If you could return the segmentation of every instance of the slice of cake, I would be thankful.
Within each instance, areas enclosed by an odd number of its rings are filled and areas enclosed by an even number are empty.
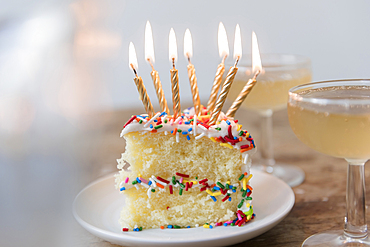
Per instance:
[[[124,126],[121,135],[126,139],[126,151],[122,154],[122,158],[117,160],[119,172],[116,176],[116,187],[126,196],[126,205],[122,208],[120,222],[124,231],[132,230],[137,231],[148,228],[177,228],[203,226],[209,228],[220,225],[242,225],[254,218],[251,193],[253,189],[249,184],[252,174],[250,174],[250,155],[256,151],[252,136],[235,120],[227,118],[221,113],[216,124],[211,126],[207,125],[210,115],[195,116],[193,108],[189,108],[179,117],[175,119],[163,112],[150,118],[145,114],[132,116]],[[207,113],[205,107],[201,113]]]

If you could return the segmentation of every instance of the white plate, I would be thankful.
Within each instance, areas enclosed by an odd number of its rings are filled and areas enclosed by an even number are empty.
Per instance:
[[[291,188],[281,180],[273,176],[256,170],[252,170],[253,177],[251,180],[251,184],[254,189],[252,194],[253,198],[254,211],[257,215],[253,220],[242,227],[225,226],[220,226],[209,229],[201,227],[186,229],[146,229],[140,232],[122,232],[119,222],[120,212],[125,202],[124,195],[120,194],[114,187],[114,179],[113,174],[104,177],[90,184],[79,193],[75,199],[73,206],[73,213],[76,219],[86,230],[95,235],[112,243],[127,246],[172,246],[176,244],[176,246],[223,246],[238,243],[255,237],[269,230],[279,223],[290,211],[294,204],[295,198],[294,194]]]

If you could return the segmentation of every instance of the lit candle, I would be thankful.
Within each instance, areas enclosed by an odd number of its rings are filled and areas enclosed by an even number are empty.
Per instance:
[[[190,59],[192,56],[193,51],[192,46],[192,39],[191,34],[189,29],[187,29],[185,33],[184,40],[184,54],[186,58],[187,58],[189,63],[187,67],[189,80],[191,86],[191,90],[193,98],[193,103],[196,116],[197,115],[199,115],[201,110],[201,106],[200,101],[198,88],[197,84],[197,80],[194,67],[191,63]]]
[[[224,61],[229,54],[229,49],[226,31],[224,25],[220,22],[218,30],[218,42],[219,54],[222,59],[222,62],[218,65],[212,88],[210,97],[207,106],[207,110],[210,114],[213,110],[216,102],[218,92],[222,81],[222,77],[224,73],[225,69]]]
[[[215,108],[212,113],[211,116],[209,123],[211,125],[215,124],[218,118],[223,106],[232,83],[234,79],[237,72],[238,68],[236,67],[242,55],[242,48],[241,41],[240,28],[238,24],[237,24],[235,32],[234,49],[234,59],[236,59],[234,66],[230,68],[227,75],[222,89],[216,103]]]
[[[142,101],[146,111],[149,117],[152,117],[154,114],[153,106],[152,105],[149,97],[146,90],[145,86],[144,86],[142,78],[138,76],[136,71],[137,71],[138,66],[135,48],[132,42],[130,42],[129,47],[129,63],[130,67],[134,70],[135,76],[134,81],[136,85]]]
[[[152,69],[151,75],[159,103],[162,111],[167,113],[168,114],[170,113],[169,110],[167,103],[162,87],[158,72],[154,69],[153,64],[155,60],[154,53],[154,46],[152,32],[151,26],[149,22],[150,21],[147,21],[145,31],[145,58],[149,63],[151,65]]]
[[[171,28],[169,36],[169,58],[171,62],[172,60],[172,69],[170,70],[171,78],[172,91],[173,109],[174,113],[173,117],[176,118],[181,114],[180,96],[179,92],[178,71],[175,67],[175,62],[177,59],[177,50],[176,37],[173,28]]]
[[[252,36],[252,71],[255,73],[252,79],[249,79],[245,86],[231,106],[226,114],[227,117],[234,117],[236,112],[252,89],[257,82],[256,78],[262,70],[262,67],[260,55],[256,35],[253,31]]]

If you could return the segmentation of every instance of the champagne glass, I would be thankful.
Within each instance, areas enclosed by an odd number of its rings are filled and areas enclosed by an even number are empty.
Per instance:
[[[370,242],[368,236],[365,207],[365,189],[364,164],[370,157],[369,141],[370,137],[370,80],[352,79],[318,82],[297,86],[289,90],[288,114],[290,125],[298,138],[308,146],[324,154],[345,159],[348,163],[346,202],[346,212],[344,230],[324,232],[313,235],[305,240],[302,246],[369,246]]]
[[[249,109],[255,111],[260,115],[261,121],[261,138],[257,143],[258,150],[261,158],[252,165],[258,169],[263,170],[280,178],[292,187],[299,185],[303,182],[305,175],[302,169],[296,166],[276,163],[274,158],[272,129],[273,131],[272,118],[272,112],[286,108],[288,90],[292,87],[302,84],[311,82],[312,75],[310,58],[298,55],[276,54],[261,54],[261,58],[263,70],[259,76],[256,84],[241,106],[241,108]],[[227,98],[230,102],[234,101],[244,86],[248,79],[253,76],[251,65],[251,60],[238,65],[239,69]],[[243,55],[242,63],[246,58],[251,58],[251,55]]]

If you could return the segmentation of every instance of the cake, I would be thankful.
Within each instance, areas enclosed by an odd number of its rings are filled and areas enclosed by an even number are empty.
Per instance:
[[[119,172],[115,177],[116,188],[125,195],[125,203],[119,220],[123,231],[137,231],[150,228],[187,228],[201,226],[208,228],[224,225],[242,226],[254,218],[252,202],[252,193],[253,189],[249,184],[252,177],[250,170],[251,161],[250,157],[256,149],[252,136],[236,120],[227,117],[221,112],[215,125],[208,125],[210,116],[205,107],[202,107],[201,114],[196,116],[193,108],[187,109],[176,119],[164,112],[159,112],[150,119],[147,114],[133,115],[124,126],[120,136],[126,139],[126,148],[121,158],[117,160]]]

